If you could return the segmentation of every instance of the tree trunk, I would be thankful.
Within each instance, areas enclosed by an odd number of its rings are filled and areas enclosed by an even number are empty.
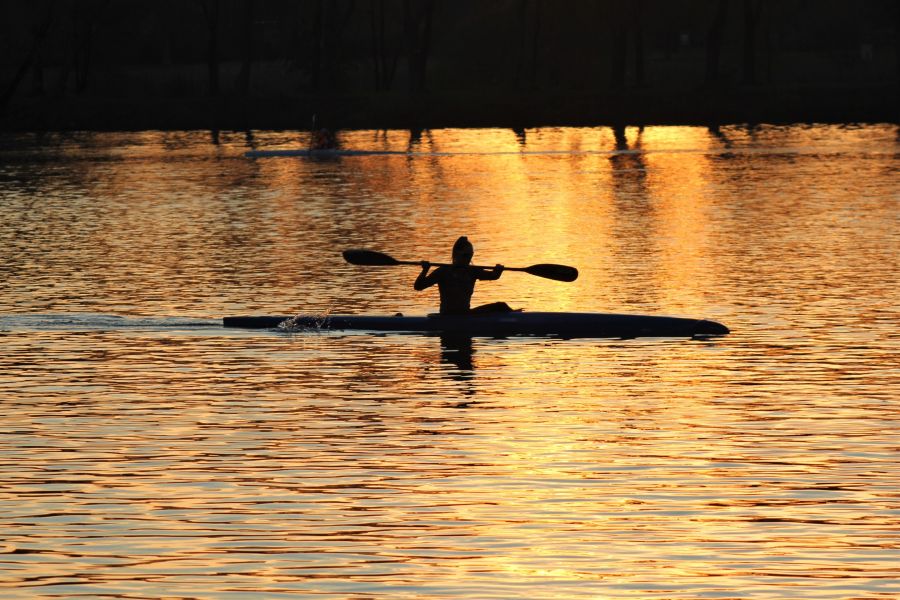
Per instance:
[[[409,89],[411,93],[418,93],[424,91],[426,87],[427,64],[430,47],[434,4],[434,0],[404,0],[404,17],[407,51],[407,57],[409,76]]]
[[[722,41],[729,7],[729,0],[717,0],[717,5],[714,17],[707,34],[706,55],[706,65],[705,80],[706,84],[714,84],[719,82],[720,76],[720,65]]]
[[[345,9],[341,12],[341,6],[339,2],[334,2],[333,7],[329,14],[331,18],[327,21],[325,46],[327,85],[329,89],[335,89],[339,87],[340,81],[340,72],[343,44],[342,39],[355,9],[356,0],[349,0]]]
[[[519,0],[515,25],[517,47],[514,66],[513,79],[513,88],[518,90],[524,88],[537,89],[537,73],[538,51],[540,39],[541,25],[542,0]]]
[[[75,90],[77,94],[83,93],[87,88],[91,71],[93,52],[93,46],[100,21],[100,16],[106,9],[110,0],[101,0],[91,3],[89,12],[84,12],[80,38],[76,51]]]
[[[4,112],[21,82],[31,67],[38,54],[50,28],[53,20],[53,5],[51,4],[48,8],[45,16],[38,25],[34,27],[32,34],[32,46],[13,77],[0,95],[0,112]]]
[[[371,0],[371,19],[373,58],[375,77],[375,89],[378,91],[391,89],[400,52],[396,48],[389,49],[387,27],[388,19],[388,6],[386,0]]]
[[[219,16],[220,0],[197,0],[202,10],[208,34],[207,49],[208,91],[210,96],[217,96],[219,92]]]
[[[435,0],[426,0],[425,5],[423,18],[424,22],[423,27],[423,39],[422,39],[418,65],[419,73],[418,79],[420,83],[420,91],[424,91],[426,87],[427,66],[428,60],[430,54],[432,38],[432,29]]]
[[[249,95],[253,57],[254,39],[254,8],[255,0],[243,0],[243,13],[242,18],[243,40],[243,61],[242,66],[237,78],[236,87],[239,93],[245,97]]]
[[[516,46],[516,51],[512,77],[512,87],[516,90],[520,89],[525,65],[526,39],[526,28],[527,20],[528,0],[518,0],[517,4],[516,19],[514,26],[514,35]]]
[[[382,66],[382,73],[384,77],[384,89],[391,90],[393,83],[395,77],[402,48],[399,44],[395,45],[390,53],[387,49],[387,41],[385,23],[387,19],[387,13],[385,12],[384,17],[381,24],[385,32],[383,35],[385,40],[384,45],[384,62]]]
[[[538,89],[538,77],[539,71],[538,67],[539,57],[539,48],[541,37],[541,26],[543,14],[543,0],[535,0],[534,17],[534,22],[532,34],[530,73],[529,81],[531,89]]]
[[[85,32],[86,37],[82,39],[75,53],[75,93],[80,94],[84,92],[87,87],[90,72],[91,58],[92,36],[90,32]]]
[[[313,32],[312,36],[313,42],[312,61],[310,77],[310,86],[313,91],[317,91],[321,88],[323,55],[324,51],[323,47],[324,43],[324,24],[326,7],[325,0],[316,0],[313,22]]]
[[[774,69],[776,48],[775,39],[775,29],[773,26],[773,10],[766,11],[766,22],[764,32],[765,82],[771,85],[774,81],[775,77]]]
[[[31,96],[43,96],[45,92],[44,75],[43,53],[41,49],[38,49],[32,62],[32,73]]]
[[[208,45],[208,70],[209,92],[209,96],[218,96],[219,92],[219,71],[218,48],[218,34],[217,30],[211,30]]]
[[[759,0],[744,0],[744,28],[743,51],[743,83],[752,85],[757,83],[756,64],[756,42],[759,22],[763,7],[763,3]]]
[[[645,0],[633,0],[633,7],[634,13],[633,17],[634,29],[635,59],[634,65],[635,73],[635,86],[642,87],[645,83],[645,61],[644,30],[643,21]]]
[[[385,29],[384,22],[385,17],[384,12],[385,7],[384,0],[370,0],[370,21],[372,45],[372,57],[373,61],[375,90],[380,91],[383,89],[384,77],[382,70],[383,65],[384,43],[384,33]]]
[[[627,67],[627,55],[628,25],[625,13],[626,8],[614,0],[609,7],[609,23],[611,31],[612,46],[610,56],[610,88],[619,90],[625,86]]]
[[[900,85],[900,3],[895,3],[893,9],[894,7],[895,26],[894,24],[896,64],[895,65],[898,85]]]

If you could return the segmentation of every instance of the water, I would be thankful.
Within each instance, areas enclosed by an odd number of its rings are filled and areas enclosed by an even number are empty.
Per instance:
[[[412,153],[327,159],[243,159],[245,150],[301,147],[305,136],[290,132],[222,133],[215,145],[208,132],[0,136],[0,534],[0,595],[5,597],[226,598],[275,597],[386,598],[895,598],[900,596],[900,401],[898,128],[887,126],[680,128],[473,130],[355,132],[344,135],[345,147]],[[707,341],[668,339],[615,340],[475,339],[468,348],[427,336],[225,330],[218,325],[223,314],[428,313],[437,303],[435,292],[412,292],[415,267],[363,268],[342,263],[339,251],[353,246],[379,249],[406,260],[445,260],[460,233],[475,241],[477,263],[518,266],[550,261],[579,267],[577,282],[561,283],[512,272],[477,287],[475,302],[502,300],[533,310],[613,311],[713,318],[733,328],[730,337]]]

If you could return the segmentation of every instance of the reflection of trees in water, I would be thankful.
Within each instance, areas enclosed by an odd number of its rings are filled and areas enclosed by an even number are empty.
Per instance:
[[[634,218],[636,208],[641,215],[651,210],[650,194],[647,188],[647,168],[642,145],[643,127],[639,127],[633,144],[629,145],[625,125],[615,125],[613,129],[615,144],[614,149],[609,158],[612,168],[612,181],[615,204],[622,215],[623,222]]]
[[[658,208],[654,203],[647,184],[646,160],[642,145],[643,127],[637,128],[635,140],[629,146],[628,133],[624,125],[613,126],[614,147],[609,156],[611,168],[611,188],[616,233],[611,250],[616,263],[628,264],[633,256],[642,256],[655,263],[658,259],[656,248],[660,237],[659,222],[657,215]],[[616,292],[625,302],[642,302],[649,291],[645,284],[629,277],[619,283],[620,290]],[[651,273],[657,270],[655,266],[650,268]]]
[[[524,127],[513,127],[512,130],[516,137],[518,144],[524,149],[527,142],[527,138],[526,131]]]
[[[646,176],[646,165],[642,143],[644,129],[643,125],[637,128],[637,135],[633,145],[629,146],[627,136],[626,125],[617,125],[612,127],[615,143],[614,150],[609,157],[613,168],[613,179],[616,184],[632,181],[640,185],[642,192],[646,191],[644,187]]]

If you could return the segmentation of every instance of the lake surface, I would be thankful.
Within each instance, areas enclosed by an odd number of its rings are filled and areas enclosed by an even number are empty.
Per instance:
[[[7,598],[754,598],[900,598],[900,134],[895,125],[700,128],[684,127],[346,132],[344,147],[405,153],[328,159],[243,157],[245,150],[304,147],[303,132],[0,135],[0,596]],[[656,339],[619,340],[477,339],[459,348],[432,336],[229,330],[219,326],[224,314],[429,313],[437,304],[436,290],[413,292],[416,267],[364,268],[342,262],[341,249],[370,247],[406,260],[446,260],[458,235],[469,235],[479,264],[517,266],[548,262],[577,266],[580,279],[567,284],[512,272],[476,288],[475,303],[503,300],[523,309],[661,314],[716,319],[732,328],[731,336],[710,340]]]

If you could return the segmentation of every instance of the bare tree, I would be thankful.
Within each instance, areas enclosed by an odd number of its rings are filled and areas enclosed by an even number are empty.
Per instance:
[[[254,46],[254,16],[255,0],[243,0],[241,20],[242,30],[243,59],[241,68],[238,74],[235,88],[244,96],[249,95]]]
[[[33,96],[42,96],[45,92],[44,65],[44,50],[42,44],[38,49],[32,61],[31,69],[32,73],[31,94]]]
[[[644,85],[645,81],[645,51],[644,28],[645,0],[632,0],[631,6],[632,14],[631,20],[634,31],[634,44],[635,48],[634,69],[635,85],[640,87]]]
[[[77,17],[72,21],[75,32],[73,54],[75,82],[75,93],[80,94],[84,92],[88,85],[92,64],[92,53],[94,43],[101,19],[109,4],[109,0],[96,0],[87,2],[78,2],[78,8]]]
[[[313,91],[318,91],[321,86],[325,40],[325,27],[326,11],[329,5],[323,0],[316,0],[315,5],[312,23],[313,31],[311,36],[313,45],[312,50],[310,77],[310,86]]]
[[[400,53],[396,48],[392,50],[389,46],[389,39],[387,26],[389,14],[388,4],[386,0],[370,0],[370,21],[372,36],[372,55],[375,77],[375,87],[376,91],[389,90],[392,86]]]
[[[613,0],[606,3],[608,10],[608,24],[610,31],[612,45],[610,55],[610,87],[614,89],[620,89],[625,86],[627,70],[627,53],[628,29],[627,8],[620,2]]]
[[[756,53],[756,49],[757,35],[758,31],[764,4],[761,0],[744,0],[743,63],[743,82],[747,84],[757,84]]]
[[[207,60],[208,82],[208,92],[210,96],[217,96],[219,93],[219,39],[220,17],[220,0],[194,0],[201,10],[207,31]]]
[[[529,80],[531,88],[534,89],[538,87],[538,77],[539,51],[541,39],[541,24],[543,21],[544,0],[535,0],[534,17],[534,23],[531,36],[531,54]]]
[[[338,69],[341,58],[341,39],[355,9],[355,0],[350,0],[345,4],[337,0],[316,0],[313,21],[313,43],[310,76],[310,86],[312,90],[318,91],[326,87],[331,88],[336,87],[338,78]]]
[[[31,43],[25,56],[12,78],[0,95],[0,112],[5,111],[25,75],[32,66],[37,57],[46,38],[54,19],[53,9],[55,5],[51,2],[45,6],[41,16],[31,31]]]
[[[895,2],[892,7],[893,8],[894,24],[894,35],[895,53],[896,57],[895,64],[897,80],[897,83],[900,84],[900,3]]]
[[[516,27],[519,36],[515,67],[513,84],[516,89],[527,87],[535,90],[538,86],[538,68],[543,6],[543,0],[519,0]]]
[[[411,93],[423,92],[426,88],[426,81],[427,67],[431,44],[433,15],[434,11],[435,0],[404,0],[404,19],[407,47],[407,57],[409,72],[409,86]]]
[[[724,31],[726,25],[729,7],[729,0],[716,0],[716,10],[714,16],[707,33],[706,56],[706,67],[705,80],[706,84],[714,84],[719,82],[720,78],[720,69],[721,53]]]

